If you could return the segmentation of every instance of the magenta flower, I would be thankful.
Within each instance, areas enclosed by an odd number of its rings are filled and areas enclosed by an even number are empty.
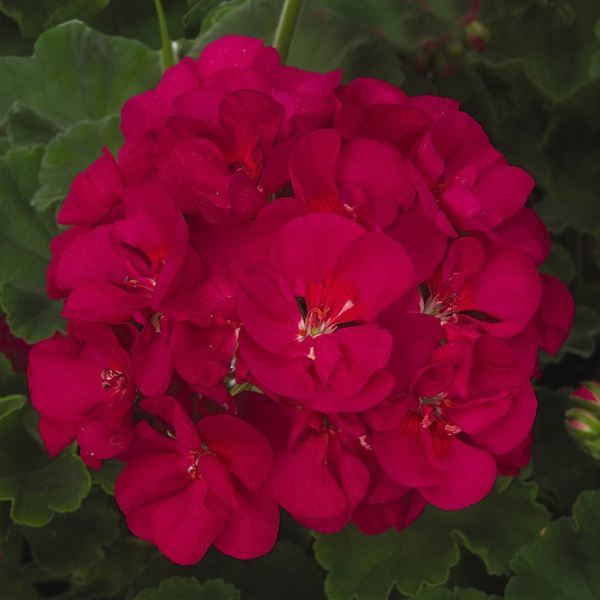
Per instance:
[[[440,338],[427,315],[410,315],[398,320],[397,329],[402,332],[405,342],[393,358],[399,374],[396,401],[373,433],[373,449],[383,467],[392,478],[405,485],[417,488],[428,501],[441,508],[453,510],[475,503],[486,495],[494,483],[498,469],[496,457],[502,457],[502,466],[506,466],[507,456],[528,438],[536,411],[536,401],[531,384],[507,346],[500,340],[487,336],[479,336],[439,345]],[[425,338],[421,332],[431,329]]]
[[[277,505],[261,487],[272,466],[272,452],[264,436],[239,418],[227,415],[206,416],[195,425],[179,405],[174,402],[172,413],[175,439],[160,435],[144,420],[137,425],[132,449],[123,457],[128,463],[120,475],[115,490],[116,500],[126,516],[129,528],[136,535],[155,544],[171,560],[183,565],[193,564],[200,560],[212,543],[222,552],[236,558],[250,559],[265,554],[274,544],[278,530],[279,516]]]
[[[126,217],[85,231],[68,230],[65,234],[65,243],[55,247],[55,252],[49,272],[52,288],[64,291],[67,297],[63,314],[66,318],[105,323],[119,323],[133,318],[141,322],[152,315],[169,282],[176,274],[187,246],[187,229],[181,214],[176,212],[157,184],[141,184],[129,187],[122,193]]]
[[[391,376],[383,370],[391,349],[391,338],[387,332],[373,322],[378,313],[408,290],[413,280],[413,270],[404,248],[382,234],[368,233],[347,219],[334,214],[314,214],[292,220],[276,235],[272,243],[270,264],[259,266],[241,284],[236,297],[238,309],[243,325],[239,336],[239,351],[244,362],[261,385],[277,394],[300,400],[305,406],[325,412],[363,410],[383,399],[391,389]]]
[[[539,348],[554,354],[566,338],[575,313],[572,297],[561,281],[537,271],[550,252],[549,233],[534,212],[524,206],[534,181],[492,147],[482,128],[449,99],[425,96],[411,99],[391,84],[365,78],[341,86],[341,73],[316,74],[281,65],[277,52],[256,39],[230,36],[208,45],[197,62],[188,57],[167,71],[157,88],[129,100],[121,112],[125,142],[116,161],[108,151],[75,180],[58,219],[72,227],[52,241],[47,294],[63,301],[69,334],[38,343],[30,353],[29,378],[33,406],[40,412],[40,435],[53,456],[77,439],[84,462],[97,469],[104,458],[116,457],[127,463],[116,484],[116,499],[133,534],[156,545],[170,559],[185,566],[199,561],[211,545],[234,558],[251,559],[268,552],[276,540],[280,506],[302,525],[323,532],[335,532],[352,522],[366,535],[409,526],[429,503],[452,511],[478,502],[490,491],[498,474],[514,475],[528,463],[536,402],[529,376],[536,374]]]
[[[130,356],[112,329],[105,325],[73,323],[69,327],[70,337],[56,337],[40,342],[33,347],[29,356],[28,377],[32,404],[40,414],[40,435],[51,456],[55,456],[76,438],[79,444],[83,460],[93,468],[99,468],[103,459],[114,457],[125,449],[131,441],[133,425],[133,403],[136,391]]]

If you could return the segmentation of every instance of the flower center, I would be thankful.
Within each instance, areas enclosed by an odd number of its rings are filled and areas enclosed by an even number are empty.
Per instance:
[[[112,393],[121,393],[125,391],[129,383],[128,377],[123,373],[110,368],[106,368],[101,372],[102,386],[103,390],[111,390]]]
[[[447,188],[449,186],[446,183],[437,181],[438,182],[430,182],[429,186],[434,197],[437,203],[439,203],[441,196]]]
[[[188,461],[189,466],[187,470],[189,476],[192,481],[200,480],[202,477],[198,470],[198,465],[200,457],[203,453],[197,450],[191,450]]]
[[[452,403],[450,399],[446,397],[446,393],[442,392],[430,398],[420,398],[419,412],[421,419],[421,425],[424,429],[428,429],[433,425],[433,429],[439,433],[443,433],[448,436],[455,435],[461,432],[461,429],[450,420],[442,414],[443,406],[450,408]]]
[[[327,316],[330,311],[329,307],[314,307],[309,310],[304,318],[300,322],[298,328],[298,335],[302,340],[309,336],[313,337],[313,338],[319,335],[334,332],[337,327],[329,322]]]
[[[346,322],[342,316],[355,305],[351,300],[347,300],[340,310],[336,312],[331,306],[324,303],[319,304],[308,309],[306,300],[303,298],[296,298],[301,314],[301,318],[298,324],[297,337],[298,341],[303,341],[309,336],[313,338],[325,334],[333,333],[339,327],[352,324],[352,321]]]
[[[125,286],[139,292],[143,294],[147,294],[151,295],[154,290],[156,283],[156,278],[146,277],[136,276],[138,277],[131,277],[127,276],[124,281]]]
[[[440,295],[430,295],[426,302],[421,298],[421,309],[424,314],[429,314],[438,318],[443,322],[452,321],[456,321],[456,313],[458,309],[456,301],[457,301],[457,294],[452,293],[445,297],[440,297]]]

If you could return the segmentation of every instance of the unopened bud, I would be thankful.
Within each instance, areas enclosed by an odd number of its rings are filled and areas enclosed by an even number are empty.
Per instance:
[[[485,51],[490,37],[488,29],[481,22],[474,20],[468,24],[465,28],[466,33],[472,45],[476,51],[481,52]]]
[[[577,439],[586,440],[591,439],[600,438],[600,421],[595,415],[588,411],[580,408],[574,408],[566,411],[566,421],[569,432]]]
[[[582,383],[582,385],[570,395],[572,401],[579,406],[596,414],[600,415],[600,384],[593,381],[587,381]]]
[[[567,429],[571,436],[589,453],[595,458],[600,460],[600,420],[598,416],[582,408],[574,408],[568,410],[565,415]]]

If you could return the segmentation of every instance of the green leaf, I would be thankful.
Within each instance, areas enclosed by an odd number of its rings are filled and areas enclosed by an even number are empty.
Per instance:
[[[37,599],[41,597],[33,585],[31,571],[23,567],[23,554],[27,552],[26,543],[17,526],[10,519],[8,512],[4,510],[8,503],[0,503],[0,508],[2,512],[2,521],[8,520],[9,526],[6,531],[2,531],[0,537],[0,555],[2,559],[0,563],[0,600],[13,600],[17,598],[21,600]]]
[[[299,18],[288,58],[288,64],[310,71],[325,72],[343,68],[345,81],[364,76],[378,77],[398,86],[403,78],[399,61],[390,46],[374,34],[361,28],[360,24],[341,19],[327,10],[327,2],[319,1],[305,6]],[[209,43],[225,35],[233,34],[246,35],[263,39],[268,46],[272,43],[281,7],[280,0],[249,0],[219,6],[205,18],[205,24],[210,25],[195,41],[190,51],[190,56],[198,56],[203,48]]]
[[[24,421],[26,407],[18,409],[13,396],[0,401],[0,500],[8,500],[12,501],[11,516],[15,522],[33,527],[40,527],[51,521],[54,512],[63,513],[78,510],[83,498],[88,494],[91,483],[85,467],[80,458],[76,456],[74,446],[69,447],[54,459],[50,459],[40,442],[32,437]],[[4,402],[11,404],[8,408],[4,408]]]
[[[541,386],[535,388],[539,403],[533,434],[532,458],[533,466],[533,476],[540,488],[540,499],[551,506],[560,514],[568,514],[577,496],[583,491],[600,487],[600,466],[591,456],[587,455],[567,433],[564,422],[565,411],[573,406],[567,396],[571,390],[563,389],[555,392]]]
[[[13,146],[28,145],[47,144],[59,131],[54,123],[50,122],[28,107],[16,102],[10,109],[7,115],[6,126],[11,142]]]
[[[485,593],[479,590],[472,588],[461,588],[455,587],[453,591],[443,588],[439,588],[424,587],[417,595],[413,597],[413,600],[501,600],[497,595],[489,596]]]
[[[106,494],[114,496],[114,492],[117,478],[125,466],[125,463],[115,459],[105,459],[100,469],[90,469],[89,473],[90,473],[92,483],[100,485]]]
[[[550,515],[543,506],[535,502],[537,495],[537,485],[516,479],[510,480],[510,485],[502,489],[506,482],[500,478],[496,489],[480,502],[466,509],[452,513],[441,512],[441,517],[450,529],[460,536],[461,540],[469,550],[481,557],[487,568],[488,574],[495,575],[508,574],[510,570],[509,562],[517,550],[527,543],[547,524]]]
[[[6,113],[12,104],[17,100],[57,127],[63,129],[83,120],[97,120],[109,115],[118,113],[126,100],[155,86],[160,78],[159,54],[137,41],[104,35],[78,22],[70,22],[45,32],[36,41],[34,57],[0,57],[0,79],[3,83],[3,92],[0,96],[0,122],[4,120]]]
[[[600,597],[600,546],[597,541],[600,537],[600,490],[595,490],[582,493],[573,507],[573,518],[563,518],[550,524],[544,532],[536,539],[535,543],[522,549],[515,558],[512,564],[517,573],[509,582],[506,589],[506,600],[562,600],[566,599],[593,600]]]
[[[76,512],[62,514],[58,514],[44,527],[23,527],[23,533],[30,545],[32,554],[37,563],[53,575],[66,575],[80,568],[87,567],[103,558],[104,552],[102,548],[116,540],[119,534],[119,517],[114,509],[106,507],[106,497],[103,492],[88,495]]]
[[[69,591],[63,594],[61,598],[73,600],[87,600],[94,598],[130,597],[128,593],[132,581],[148,564],[152,558],[158,552],[153,545],[131,536],[124,539],[118,539],[104,549],[105,555],[101,560],[86,568],[78,569],[73,575],[71,579],[73,585]]]
[[[341,600],[349,600],[356,597],[360,600],[378,600],[387,598],[395,584],[402,593],[410,596],[417,593],[423,582],[435,586],[443,584],[449,576],[450,568],[458,562],[460,555],[456,542],[448,532],[439,530],[439,513],[428,510],[404,531],[389,530],[379,535],[365,536],[351,524],[339,533],[327,535],[315,533],[316,540],[314,548],[317,560],[329,572],[325,584],[326,597]]]
[[[50,142],[45,150],[39,173],[40,187],[33,196],[32,203],[38,210],[44,210],[54,203],[62,202],[66,198],[73,180],[77,174],[83,171],[102,154],[102,146],[107,146],[115,156],[124,141],[120,129],[120,115],[111,115],[97,121],[85,121],[75,124],[63,133],[58,135]]]
[[[159,27],[154,4],[151,0],[132,0],[122,1],[112,0],[90,24],[94,28],[105,33],[139,40],[152,48],[160,49],[161,43]],[[168,0],[162,2],[169,33],[172,40],[178,40],[184,36],[183,18],[187,11],[186,0]]]
[[[7,357],[7,356],[0,352],[0,397],[2,397],[16,394],[27,393],[27,383],[25,375],[21,373],[15,373],[12,367],[12,363]],[[0,419],[2,415],[0,411]]]
[[[551,252],[547,260],[541,266],[539,270],[542,273],[554,276],[560,279],[566,284],[572,282],[576,274],[576,268],[573,259],[567,249],[558,242],[553,242]]]
[[[598,182],[600,178],[600,149],[597,132],[591,131],[587,122],[573,115],[568,118],[555,120],[544,141],[543,149],[549,158],[552,166],[552,176],[548,183],[547,194],[535,208],[537,212],[552,233],[560,233],[570,226],[581,232],[588,232],[600,238],[600,215],[596,208],[598,197]]]
[[[183,20],[184,30],[186,37],[196,37],[200,32],[204,18],[217,6],[222,3],[222,0],[198,0],[192,4],[188,12],[184,15]]]
[[[3,13],[12,18],[18,23],[24,35],[28,37],[36,37],[48,26],[56,25],[72,19],[89,19],[102,9],[107,0],[29,0],[25,2],[18,0],[0,0],[0,9]]]
[[[466,16],[472,12],[472,3],[468,0],[430,0],[426,3],[398,2],[394,0],[328,0],[327,4],[334,12],[336,20],[342,19],[373,32],[398,49],[411,51],[423,47],[443,44],[458,37]]]
[[[25,56],[31,54],[33,47],[33,40],[23,37],[17,23],[12,19],[6,16],[4,13],[0,12],[0,39],[2,42],[0,45],[0,55],[5,56],[11,55],[14,56]]]
[[[7,321],[15,335],[31,344],[50,337],[58,330],[66,329],[66,323],[60,315],[62,310],[62,302],[48,299],[45,294],[45,290],[33,291],[27,290],[16,284],[5,283],[0,285],[0,301],[2,308],[7,314]]]
[[[490,32],[490,40],[485,52],[477,58],[487,63],[504,65],[511,63],[521,64],[530,81],[539,89],[555,101],[559,101],[590,81],[590,67],[593,55],[600,51],[600,45],[594,31],[594,25],[600,16],[600,4],[594,0],[580,0],[576,2],[530,2],[520,10],[509,13],[487,22]]]
[[[305,548],[287,541],[278,541],[270,552],[264,556],[250,560],[239,560],[223,555],[212,547],[197,565],[186,567],[176,565],[160,554],[153,559],[135,581],[134,590],[140,590],[148,586],[158,586],[163,579],[174,576],[194,577],[200,581],[216,578],[220,578],[229,582],[239,589],[244,600],[304,600],[308,598],[318,600],[325,597],[323,591],[324,574],[315,560],[307,555]],[[285,577],[273,575],[285,573]]]
[[[315,555],[323,567],[330,572],[325,583],[328,597],[347,599],[355,597],[372,599],[387,598],[395,583],[400,592],[409,596],[417,593],[424,583],[434,586],[446,583],[451,567],[458,563],[459,555],[458,539],[471,551],[482,558],[490,575],[510,573],[509,562],[517,550],[530,541],[548,523],[549,515],[545,508],[535,502],[537,486],[514,479],[508,486],[505,479],[500,478],[494,490],[479,503],[463,510],[447,512],[428,506],[422,515],[409,527],[401,531],[391,530],[377,536],[365,536],[351,525],[338,534],[329,535],[316,534]]]
[[[11,412],[20,410],[27,402],[27,398],[22,395],[12,395],[0,398],[0,420]]]
[[[542,358],[543,364],[555,364],[561,362],[566,354],[570,353],[585,358],[589,358],[594,352],[597,346],[596,340],[596,336],[600,331],[600,318],[594,309],[586,305],[576,306],[575,319],[568,336],[562,347],[555,355],[551,356],[544,354]]]
[[[240,592],[232,585],[227,583],[220,579],[210,580],[201,585],[196,578],[172,577],[163,581],[158,587],[142,590],[133,600],[171,600],[177,598],[189,600],[239,600],[240,596]]]
[[[46,293],[46,271],[50,261],[49,242],[58,232],[53,215],[36,211],[29,203],[37,187],[37,175],[43,151],[41,145],[31,149],[25,148],[12,151],[0,158],[0,303],[7,316],[7,322],[13,334],[24,339],[30,344],[50,336],[58,329],[63,328],[63,320],[59,317],[61,302],[49,300]]]

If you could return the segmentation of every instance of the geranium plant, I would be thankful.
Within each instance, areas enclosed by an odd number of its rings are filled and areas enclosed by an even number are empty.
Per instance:
[[[600,582],[589,577],[600,474],[592,444],[594,388],[579,388],[571,398],[584,408],[570,409],[567,388],[593,376],[597,316],[590,304],[595,283],[594,229],[580,213],[595,198],[582,172],[576,181],[581,203],[564,201],[566,169],[557,162],[571,151],[572,121],[596,128],[589,101],[597,87],[599,48],[567,90],[546,71],[540,48],[519,47],[506,31],[517,23],[548,20],[567,38],[577,26],[586,41],[596,13],[585,3],[559,9],[533,0],[517,8],[494,2],[357,3],[247,0],[238,2],[192,2],[182,20],[186,37],[173,44],[167,23],[183,16],[173,7],[138,14],[132,21],[160,32],[160,54],[133,40],[100,34],[79,21],[50,26],[75,16],[107,29],[121,8],[67,3],[41,20],[41,12],[3,8],[27,36],[43,27],[32,58],[0,58],[0,72],[6,79],[5,151],[2,161],[5,261],[0,263],[5,395],[0,408],[0,498],[5,499],[0,544],[6,597],[387,598],[395,585],[402,595],[417,598],[559,597],[599,592]],[[553,563],[560,556],[590,556],[563,572]]]

